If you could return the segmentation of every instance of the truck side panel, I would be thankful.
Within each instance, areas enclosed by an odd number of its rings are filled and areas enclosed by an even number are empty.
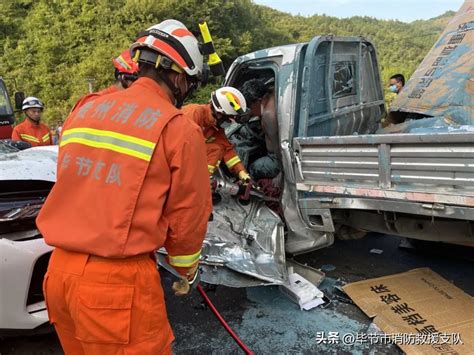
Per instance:
[[[339,195],[362,198],[383,199],[474,207],[474,148],[471,144],[474,140],[474,132],[432,135],[424,134],[379,135],[296,138],[294,142],[297,164],[297,186],[299,191],[312,191],[324,194]]]

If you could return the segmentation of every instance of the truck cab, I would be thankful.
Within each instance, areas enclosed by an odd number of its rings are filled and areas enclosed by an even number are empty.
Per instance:
[[[301,144],[315,137],[356,136],[374,133],[379,128],[381,119],[385,116],[385,108],[375,48],[371,42],[362,37],[317,36],[308,43],[297,44],[262,50],[237,58],[230,69],[226,78],[226,84],[240,88],[250,78],[273,79],[279,136],[282,173],[278,182],[282,191],[281,198],[281,206],[287,230],[286,251],[294,254],[324,247],[333,243],[337,226],[330,208],[311,203],[314,194],[303,187],[309,176],[303,176],[302,165]],[[239,129],[233,128],[230,134],[231,140],[235,143],[244,164],[248,165],[252,163],[253,152],[250,143],[240,138]],[[320,166],[328,157],[325,151],[317,151],[318,147],[314,144],[310,165],[314,167]],[[352,163],[357,166],[357,156],[353,156]],[[311,176],[317,177],[320,173],[315,171]],[[266,148],[254,147],[259,151]]]
[[[4,81],[0,76],[0,139],[10,139],[12,132],[12,126],[15,120],[14,117],[14,113],[8,93]]]
[[[464,126],[446,124],[443,130],[428,126],[433,122],[456,122],[456,114],[460,112],[458,100],[454,97],[449,117],[433,117],[417,114],[401,125],[423,129],[411,131],[384,130],[381,123],[386,116],[386,112],[375,48],[370,41],[362,37],[317,36],[309,42],[261,50],[237,58],[227,73],[225,84],[240,89],[246,81],[255,78],[274,81],[282,173],[278,182],[281,189],[280,205],[286,230],[285,249],[287,253],[296,254],[332,245],[335,236],[345,234],[359,235],[372,231],[422,240],[437,241],[470,246],[474,245],[474,157],[472,121],[472,116],[461,120]],[[472,89],[472,60],[466,59],[472,51],[472,27],[465,25],[449,30],[441,36],[439,41],[448,41],[460,31],[468,39],[443,58],[445,64],[438,73],[441,93],[452,93],[456,89],[445,85],[462,85]],[[243,126],[231,128],[228,132],[245,165],[251,164],[253,157],[264,154],[265,145],[253,145],[239,133]],[[462,112],[469,116],[472,111],[472,93],[469,99]],[[457,64],[461,55],[466,65],[449,67],[449,63]],[[454,76],[457,80],[442,80],[447,75]],[[439,42],[432,49],[443,51]],[[421,105],[430,106],[430,96]],[[450,105],[446,100],[441,103],[446,107]]]

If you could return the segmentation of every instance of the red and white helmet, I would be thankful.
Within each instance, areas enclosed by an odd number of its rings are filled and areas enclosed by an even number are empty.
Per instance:
[[[162,22],[149,28],[131,45],[130,50],[132,52],[133,60],[137,62],[145,62],[151,64],[155,64],[156,68],[160,65],[167,69],[171,69],[177,71],[184,71],[187,75],[201,79],[203,72],[203,56],[200,51],[198,39],[187,29],[185,25],[176,20],[169,19]],[[147,51],[139,51],[144,48],[148,48],[157,53],[154,57]],[[168,64],[159,54],[160,54],[173,62]],[[158,66],[155,62],[158,61]]]
[[[211,93],[211,102],[214,110],[225,115],[230,116],[241,116],[247,114],[247,106],[246,101],[242,93],[237,89],[233,87],[222,87]]]
[[[122,52],[119,56],[113,59],[113,64],[119,73],[124,74],[136,74],[138,71],[138,65],[131,58],[130,50],[126,48],[126,50]]]

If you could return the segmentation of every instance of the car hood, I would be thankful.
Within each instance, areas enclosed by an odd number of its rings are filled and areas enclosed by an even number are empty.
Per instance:
[[[0,155],[0,181],[13,180],[37,180],[55,182],[56,180],[56,170],[58,151],[58,146],[46,146],[44,147],[36,147],[12,153]]]
[[[202,281],[213,284],[222,284],[233,287],[244,287],[266,285],[276,285],[285,283],[287,276],[285,262],[283,225],[279,216],[268,208],[263,201],[254,201],[249,205],[240,205],[236,199],[229,196],[222,196],[222,202],[214,206],[213,219],[209,224],[206,239],[203,246],[202,275]],[[0,181],[16,181],[27,180],[55,182],[58,151],[57,146],[31,148],[17,152],[0,155]]]

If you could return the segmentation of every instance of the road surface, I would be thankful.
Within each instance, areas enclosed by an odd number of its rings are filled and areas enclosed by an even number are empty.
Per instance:
[[[283,353],[300,353],[304,354],[319,353],[354,354],[379,353],[403,353],[394,345],[385,345],[355,344],[351,346],[342,344],[318,344],[318,340],[322,333],[337,332],[341,335],[347,333],[365,333],[374,331],[371,321],[359,308],[343,298],[336,298],[338,292],[334,290],[334,285],[341,282],[351,282],[398,273],[421,267],[429,267],[436,272],[469,294],[474,296],[474,284],[471,279],[474,272],[474,248],[450,247],[425,247],[420,250],[399,248],[401,238],[372,234],[360,240],[338,241],[331,247],[296,257],[297,260],[317,268],[325,268],[327,277],[321,287],[332,301],[326,308],[319,308],[308,311],[300,311],[298,306],[282,295],[276,287],[264,287],[244,289],[233,289],[220,286],[216,287],[206,287],[208,294],[224,317],[247,345],[257,354]],[[170,320],[177,338],[174,347],[175,354],[216,353],[238,353],[239,349],[204,304],[200,296],[197,292],[185,298],[178,298],[167,292],[167,304]],[[0,354],[63,354],[55,334],[41,336],[9,338],[0,341]],[[384,251],[380,254],[374,254],[369,251],[374,248]]]

